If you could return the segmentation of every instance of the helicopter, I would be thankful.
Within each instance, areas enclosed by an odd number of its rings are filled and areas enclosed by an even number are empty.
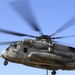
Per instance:
[[[25,1],[21,0],[17,0],[9,3],[23,18],[24,18],[35,31],[39,32],[40,36],[36,36],[32,35],[19,33],[18,32],[10,31],[5,29],[1,29],[0,27],[0,32],[3,33],[9,34],[17,36],[27,36],[32,38],[30,39],[24,39],[20,41],[12,41],[4,42],[0,42],[0,45],[11,44],[6,48],[4,49],[0,57],[4,58],[5,60],[3,64],[6,66],[7,64],[8,66],[8,62],[11,62],[25,65],[33,67],[38,68],[49,70],[52,70],[52,75],[56,75],[56,70],[60,70],[58,69],[65,70],[75,70],[75,48],[73,47],[60,44],[58,44],[55,40],[55,39],[59,39],[71,37],[74,37],[75,35],[67,36],[53,37],[53,36],[74,25],[75,23],[75,16],[74,16],[67,22],[61,27],[55,31],[55,32],[50,35],[46,35],[42,32],[41,28],[37,24],[34,18],[33,14],[30,9],[28,4],[27,0]],[[23,12],[21,8],[24,8],[25,6],[25,10]],[[48,73],[46,74],[48,75]]]

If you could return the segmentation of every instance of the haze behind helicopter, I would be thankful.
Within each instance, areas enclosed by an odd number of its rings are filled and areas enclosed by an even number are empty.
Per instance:
[[[75,16],[75,1],[71,0],[56,0],[58,1],[54,0],[31,0],[29,3],[31,7],[32,11],[33,9],[34,16],[37,22],[41,28],[44,34],[48,34],[48,35],[52,34],[56,30],[64,24],[71,18],[74,16]],[[39,35],[39,33],[35,31],[29,26],[27,21],[24,21],[20,15],[14,10],[12,8],[9,4],[3,3],[8,1],[9,0],[3,1],[5,0],[1,1],[0,10],[0,28],[6,29],[18,32],[34,35]],[[39,69],[34,68],[18,64],[10,63],[6,66],[7,67],[3,66],[4,59],[1,58],[0,61],[0,74],[3,75],[26,75],[24,74],[31,75],[45,75],[45,70]],[[20,37],[6,34],[0,33],[0,42],[10,41],[21,40],[25,39],[26,38],[30,38],[28,37]],[[74,29],[75,31],[75,26],[73,26],[60,33],[55,36],[65,36],[75,34]],[[56,41],[65,42],[67,45],[72,44],[70,45],[75,46],[75,37],[73,38],[67,38],[58,40]],[[75,73],[74,71],[63,71],[59,70],[58,72],[57,70],[57,75],[71,75]],[[2,50],[8,46],[10,45],[3,45],[5,46],[0,46],[0,55],[2,51]],[[52,71],[48,72],[50,73]],[[50,74],[48,74],[50,75],[52,74]]]

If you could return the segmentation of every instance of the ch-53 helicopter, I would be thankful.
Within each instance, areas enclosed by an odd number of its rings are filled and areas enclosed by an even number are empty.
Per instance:
[[[73,47],[60,44],[59,44],[55,41],[54,40],[54,39],[58,39],[70,37],[74,37],[75,35],[67,36],[57,37],[53,37],[53,36],[62,31],[74,25],[75,23],[75,16],[73,17],[66,23],[61,27],[54,32],[53,34],[49,35],[47,35],[43,34],[43,33],[40,28],[35,21],[35,18],[34,20],[33,15],[28,5],[27,1],[23,2],[25,1],[17,0],[19,1],[14,1],[10,3],[9,4],[20,13],[21,16],[28,21],[30,25],[34,30],[39,32],[40,34],[40,36],[36,36],[25,34],[20,33],[7,30],[3,29],[0,29],[0,32],[13,35],[20,36],[24,36],[33,37],[30,39],[26,39],[19,41],[4,42],[0,42],[0,45],[9,44],[11,44],[6,48],[4,49],[1,55],[1,57],[5,59],[4,63],[5,67],[8,63],[8,61],[10,62],[22,64],[33,67],[49,70],[52,70],[52,75],[55,75],[56,74],[56,70],[60,70],[58,69],[65,70],[75,70],[75,48]],[[25,6],[25,9],[20,9],[23,8],[24,8]],[[33,39],[34,38],[36,39]]]

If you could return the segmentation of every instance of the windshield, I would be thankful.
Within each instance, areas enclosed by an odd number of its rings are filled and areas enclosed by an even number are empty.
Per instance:
[[[17,45],[15,43],[12,47],[15,49],[17,49]]]
[[[9,48],[11,47],[7,47],[6,50],[9,51]]]

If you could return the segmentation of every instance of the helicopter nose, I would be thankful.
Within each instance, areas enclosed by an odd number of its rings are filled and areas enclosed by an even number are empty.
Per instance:
[[[6,53],[7,55],[7,51],[4,49],[2,53],[2,57],[4,58],[7,57]]]

